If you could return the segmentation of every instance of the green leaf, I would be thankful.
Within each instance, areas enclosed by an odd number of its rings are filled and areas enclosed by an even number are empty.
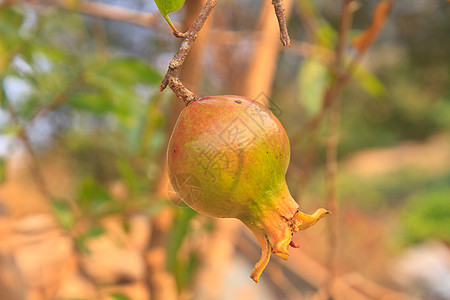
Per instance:
[[[325,19],[319,18],[319,26],[316,33],[317,43],[319,45],[327,48],[332,49],[334,48],[337,41],[337,33],[336,31]]]
[[[445,242],[450,242],[450,203],[449,199],[450,191],[450,187],[446,185],[443,185],[415,195],[409,200],[409,204],[403,208],[403,215],[402,220],[404,237],[408,243],[417,243],[429,239],[439,239]]]
[[[108,191],[108,190],[98,183],[92,178],[86,178],[82,184],[79,193],[79,203],[81,207],[90,212],[98,212],[101,207],[105,204],[113,200]]]
[[[86,82],[102,93],[102,102],[105,106],[105,108],[109,107],[109,112],[113,113],[114,115],[121,124],[126,127],[135,127],[137,122],[136,116],[140,111],[140,107],[141,103],[139,103],[138,98],[135,92],[135,88],[136,82],[131,83],[125,80],[121,80],[94,72],[90,72],[86,74]],[[109,101],[109,105],[105,103]]]
[[[68,103],[74,107],[74,108],[96,114],[103,114],[111,112],[114,112],[116,108],[114,104],[107,95],[100,91],[80,91],[69,96]]]
[[[175,220],[173,224],[173,227],[171,231],[171,236],[169,240],[168,252],[167,261],[167,267],[169,270],[173,270],[175,266],[177,258],[177,253],[182,244],[182,243],[188,232],[189,228],[189,223],[197,214],[195,211],[187,207],[185,208],[177,208],[175,216]]]
[[[102,235],[106,232],[104,228],[99,226],[95,226],[91,228],[83,235],[87,238],[89,238],[98,237]]]
[[[315,36],[311,37],[311,39],[316,45],[330,49],[334,49],[337,39],[338,34],[334,27],[330,25],[326,19],[320,14],[318,6],[317,1],[311,0],[297,0],[297,4],[305,17],[312,24],[316,24],[314,32]]]
[[[122,84],[131,85],[135,85],[139,83],[150,84],[159,84],[162,79],[162,75],[160,74],[147,63],[145,61],[130,57],[126,57],[124,58],[118,58],[110,60],[90,71],[95,76],[102,78],[108,78]]]
[[[100,226],[94,224],[91,228],[87,229],[87,231],[76,237],[75,238],[75,244],[78,249],[82,252],[87,254],[91,254],[91,251],[86,243],[89,239],[93,238],[98,237],[106,233],[106,230]]]
[[[5,181],[6,177],[6,168],[5,159],[2,157],[0,157],[0,183],[3,183]]]
[[[52,199],[51,202],[51,206],[54,213],[57,219],[57,220],[62,227],[66,229],[69,229],[74,225],[75,221],[75,217],[72,211],[70,206],[66,201],[59,199]]]
[[[171,27],[173,27],[172,23],[168,17],[168,14],[172,12],[176,11],[181,8],[184,3],[184,0],[155,0],[155,2],[159,10]]]
[[[386,95],[387,91],[383,84],[380,82],[376,76],[372,74],[361,65],[359,65],[355,70],[354,75],[353,73],[354,78],[359,85],[369,94],[374,97],[380,98]]]
[[[110,295],[114,300],[132,300],[127,296],[125,295],[120,293],[114,293]]]
[[[116,58],[90,68],[85,73],[84,78],[87,85],[90,89],[71,97],[71,104],[75,106],[97,114],[104,113],[112,113],[124,128],[136,128],[140,114],[145,113],[142,109],[143,96],[139,95],[136,88],[140,85],[147,87],[159,85],[162,76],[144,61],[134,58]]]
[[[85,236],[83,235],[77,237],[75,237],[74,240],[76,248],[81,252],[86,254],[90,254],[92,253],[88,246],[86,244],[86,240],[87,240]]]
[[[193,252],[189,255],[187,262],[183,263],[179,263],[176,265],[175,274],[175,278],[177,286],[180,291],[185,287],[189,285],[193,276],[198,265],[200,260],[197,253]]]
[[[298,78],[299,82],[299,99],[301,103],[305,108],[309,116],[317,113],[320,109],[321,104],[323,95],[325,91],[325,88],[328,82],[328,69],[325,65],[314,59],[309,59],[304,61],[299,70]]]
[[[141,177],[140,176],[133,167],[130,163],[130,162],[125,159],[120,159],[116,161],[116,167],[119,173],[122,180],[124,181],[130,192],[134,193],[139,191],[139,185]]]
[[[20,28],[23,22],[24,17],[23,13],[13,8],[2,8],[0,11],[0,28],[1,36],[0,43],[3,47],[0,47],[6,50],[10,50],[17,47],[22,40],[20,33],[19,35]]]
[[[191,272],[194,264],[195,260],[191,253],[187,262],[180,260],[177,254],[181,246],[189,231],[189,225],[191,221],[198,213],[188,207],[184,208],[177,208],[175,212],[175,218],[169,239],[169,243],[167,251],[167,269],[173,273],[177,282],[179,290],[186,281],[186,272]]]
[[[4,124],[0,130],[0,134],[5,135],[16,135],[21,131],[22,127],[21,125],[13,124],[6,124],[5,126]]]
[[[184,240],[189,232],[189,224],[193,218],[197,215],[197,212],[187,207],[185,208],[177,208],[175,212],[175,218],[170,235],[169,244],[167,251],[167,269],[174,274],[178,288],[181,289],[189,280],[189,274],[192,273],[196,265],[196,260],[193,253],[189,253],[187,262],[179,259],[178,252]]]

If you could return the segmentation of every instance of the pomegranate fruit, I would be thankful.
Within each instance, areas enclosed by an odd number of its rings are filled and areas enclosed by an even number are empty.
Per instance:
[[[239,219],[255,234],[262,248],[262,256],[250,275],[256,283],[268,262],[272,253],[284,259],[288,258],[288,246],[299,247],[291,241],[293,233],[311,226],[329,212],[321,208],[311,215],[300,212],[298,204],[291,196],[285,180],[285,176],[290,158],[290,147],[288,137],[282,125],[269,109],[255,101],[244,97],[227,95],[200,98],[192,102],[181,112],[169,141],[167,156],[168,170],[172,186],[184,203],[200,213],[214,217]]]

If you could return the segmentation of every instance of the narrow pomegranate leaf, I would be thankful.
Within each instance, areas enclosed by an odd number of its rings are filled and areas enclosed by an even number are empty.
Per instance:
[[[298,73],[298,96],[299,100],[305,109],[306,113],[310,116],[317,114],[319,112],[324,90],[329,79],[328,76],[328,67],[313,56],[312,58],[307,59],[302,63]]]
[[[168,16],[169,13],[176,11],[181,8],[184,3],[184,0],[155,0],[155,2],[158,8],[162,15],[171,27],[173,27],[172,23],[169,17]]]
[[[375,10],[373,15],[372,22],[369,28],[368,28],[360,34],[353,38],[352,45],[360,52],[365,51],[374,41],[380,31],[383,27],[393,4],[393,0],[389,0],[385,1],[381,1],[377,6]]]
[[[376,76],[366,69],[360,64],[354,70],[353,77],[355,80],[363,89],[366,92],[370,95],[375,98],[381,98],[386,95],[387,91],[386,88],[380,80]]]

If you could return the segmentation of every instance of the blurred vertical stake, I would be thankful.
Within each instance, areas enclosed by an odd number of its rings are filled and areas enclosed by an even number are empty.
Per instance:
[[[242,81],[243,85],[241,88],[240,94],[249,98],[253,98],[262,93],[266,95],[270,95],[272,90],[272,85],[276,69],[277,61],[280,49],[279,36],[279,28],[276,20],[273,16],[273,8],[270,2],[266,1],[263,2],[257,27],[258,31],[252,47],[254,49],[252,53],[247,71]],[[289,18],[290,13],[293,2],[292,0],[285,0],[284,2],[286,10],[286,17]]]

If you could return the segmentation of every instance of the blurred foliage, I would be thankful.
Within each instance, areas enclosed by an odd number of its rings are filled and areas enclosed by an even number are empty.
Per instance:
[[[444,174],[432,174],[416,169],[409,168],[394,172],[377,176],[363,177],[341,172],[338,183],[341,198],[345,200],[344,206],[354,206],[369,212],[376,212],[380,213],[401,208],[404,204],[408,202],[408,198],[415,194],[424,192],[424,190],[447,184],[450,180],[450,173]]]
[[[166,135],[165,121],[168,105],[165,96],[160,94],[158,87],[163,76],[144,60],[114,52],[112,46],[100,51],[91,38],[92,28],[88,19],[76,14],[46,11],[40,15],[17,8],[0,9],[0,27],[2,34],[0,41],[1,60],[0,69],[0,80],[2,88],[2,108],[9,106],[21,123],[10,122],[1,128],[1,135],[14,136],[24,129],[30,137],[34,136],[33,127],[40,122],[49,122],[52,130],[38,135],[47,135],[44,141],[36,140],[33,146],[41,152],[52,151],[52,147],[61,148],[70,155],[71,165],[76,174],[77,190],[73,199],[54,198],[49,202],[59,224],[71,234],[78,252],[89,254],[88,240],[103,235],[105,231],[101,224],[101,218],[118,214],[123,216],[123,228],[127,228],[127,214],[137,211],[153,215],[169,203],[164,199],[158,199],[155,191],[163,166],[161,159],[164,154]],[[180,259],[177,254],[189,230],[189,223],[197,213],[185,207],[177,211],[168,249],[168,269],[174,273],[179,289],[188,284],[197,262],[196,253],[190,253],[187,259]],[[129,299],[121,294],[113,294],[113,299]],[[3,169],[3,162],[0,166],[1,175]]]
[[[4,173],[6,173],[5,166],[5,160],[4,158],[0,158],[0,183],[4,182],[6,174]]]
[[[416,4],[410,7],[396,3],[394,10],[385,28],[363,61],[363,65],[357,68],[354,79],[347,85],[342,94],[341,137],[339,151],[341,157],[364,148],[390,146],[407,139],[422,140],[436,132],[450,130],[450,76],[450,57],[442,54],[450,49],[449,40],[442,37],[450,33],[450,24],[446,21],[450,8],[444,1],[421,5]],[[279,66],[299,66],[298,69],[283,67],[277,75],[272,98],[284,112],[296,112],[280,116],[289,134],[293,133],[317,111],[323,96],[327,75],[326,62],[327,52],[318,49],[313,51],[297,63],[291,55],[284,53]],[[333,50],[339,18],[338,4],[327,1],[296,1],[308,21],[297,19],[295,15],[291,21],[292,35],[298,35],[302,40],[329,50]],[[355,18],[350,36],[354,36],[369,25],[373,13],[374,5],[379,1],[367,1],[355,13]],[[292,145],[294,150],[303,151],[301,145]],[[324,153],[322,149],[319,158],[319,163],[323,163]],[[289,79],[297,74],[298,83]],[[296,104],[291,99],[297,99]]]
[[[184,240],[191,230],[190,231],[189,225],[191,221],[198,213],[188,207],[178,207],[175,212],[175,217],[169,240],[167,255],[167,268],[174,274],[177,285],[180,290],[189,284],[198,261],[198,252],[181,253],[185,256],[180,258],[180,249]]]
[[[412,196],[408,200],[408,204],[402,208],[402,224],[403,230],[402,235],[406,243],[416,243],[430,239],[439,239],[448,243],[450,243],[450,203],[449,199],[450,191],[450,187],[445,185],[434,189],[428,189]],[[450,179],[449,175],[446,179]]]
[[[92,28],[89,21],[80,15],[53,11],[28,11],[15,7],[0,9],[0,28],[1,32],[0,47],[0,82],[2,90],[1,107],[7,111],[12,110],[20,123],[11,122],[1,128],[1,135],[13,135],[25,130],[36,148],[44,152],[60,145],[68,152],[77,177],[78,192],[73,199],[52,199],[51,206],[60,225],[74,234],[76,244],[81,251],[88,252],[85,243],[86,239],[101,235],[104,231],[99,224],[100,218],[114,214],[125,214],[137,210],[153,214],[161,208],[160,202],[154,195],[154,186],[159,178],[161,167],[158,160],[164,148],[165,133],[163,116],[167,105],[158,91],[159,82],[163,76],[142,59],[117,54],[110,48],[105,52],[100,51],[91,38]],[[51,131],[35,133],[35,127],[42,123],[50,123]],[[78,223],[87,221],[91,225],[81,230],[74,230]],[[115,184],[122,188],[118,195],[109,188]],[[3,175],[3,162],[0,169]]]
[[[119,293],[114,293],[110,295],[112,299],[117,300],[131,300],[130,298],[123,294]]]

